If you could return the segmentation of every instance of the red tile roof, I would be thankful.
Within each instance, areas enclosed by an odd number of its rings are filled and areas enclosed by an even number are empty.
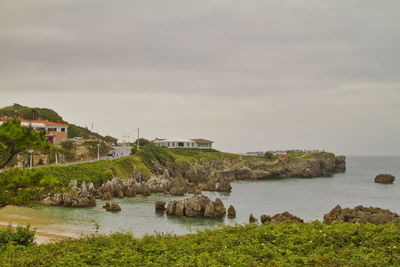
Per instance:
[[[203,139],[189,139],[191,140],[198,143],[214,143],[214,141]]]
[[[21,122],[34,123],[42,123],[46,125],[47,126],[69,126],[66,124],[57,123],[53,122],[46,121],[32,120],[20,120]],[[0,119],[0,121],[8,121],[5,119]]]

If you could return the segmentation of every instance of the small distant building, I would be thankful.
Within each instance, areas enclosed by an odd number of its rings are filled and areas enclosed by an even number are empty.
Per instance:
[[[151,140],[151,142],[159,145],[162,146],[170,148],[188,148],[207,149],[212,149],[212,145],[214,142],[210,140],[202,139],[181,139],[177,138],[163,139],[155,138],[157,139]]]
[[[38,132],[42,130],[46,131],[46,136],[51,144],[62,142],[67,140],[68,130],[68,125],[66,124],[56,123],[47,121],[29,120],[20,120],[21,122],[21,126],[29,127],[30,126],[36,131]],[[6,120],[4,119],[0,119],[0,125],[4,123]]]

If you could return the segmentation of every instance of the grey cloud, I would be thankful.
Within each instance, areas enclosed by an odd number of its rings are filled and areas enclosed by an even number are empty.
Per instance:
[[[400,132],[396,117],[399,112],[400,84],[400,35],[400,1],[336,1],[332,2],[312,1],[111,1],[6,1],[0,2],[0,105],[8,105],[15,102],[32,105],[52,106],[71,121],[84,124],[96,119],[100,131],[116,135],[126,132],[123,125],[127,119],[143,126],[149,135],[181,136],[196,133],[216,139],[224,150],[241,151],[265,147],[316,146],[346,152],[358,135],[372,125],[389,128],[393,134]],[[376,137],[368,136],[367,140],[383,139],[392,134],[379,133]],[[360,143],[354,149],[368,154]],[[245,134],[250,136],[246,144],[240,140]],[[310,129],[317,126],[321,134],[317,135]],[[375,145],[371,153],[382,153]],[[98,106],[112,107],[110,111],[105,111]],[[394,146],[391,153],[400,147]],[[348,138],[345,133],[349,127]]]

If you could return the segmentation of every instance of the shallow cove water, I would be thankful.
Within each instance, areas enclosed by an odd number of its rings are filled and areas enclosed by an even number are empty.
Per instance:
[[[282,212],[287,211],[308,221],[323,219],[323,215],[339,204],[343,207],[352,207],[359,205],[379,207],[400,213],[400,164],[400,156],[348,156],[346,173],[333,175],[332,177],[271,179],[259,181],[244,181],[232,182],[232,193],[202,192],[212,199],[220,196],[226,208],[232,204],[236,209],[238,218],[217,220],[197,218],[183,218],[156,213],[154,209],[154,203],[159,200],[169,201],[173,199],[181,199],[186,197],[174,197],[162,194],[154,194],[148,197],[137,196],[133,198],[115,199],[111,202],[117,202],[123,210],[118,213],[108,213],[101,206],[106,202],[98,201],[95,208],[74,208],[50,207],[32,208],[9,206],[0,209],[0,222],[4,223],[23,224],[29,223],[40,231],[50,233],[77,237],[95,232],[98,223],[100,233],[107,233],[119,231],[128,231],[137,236],[159,232],[181,234],[192,232],[201,229],[216,227],[223,224],[246,223],[250,213],[258,217],[262,214],[272,215]],[[396,176],[397,181],[392,185],[374,184],[374,178],[377,174],[386,172]]]

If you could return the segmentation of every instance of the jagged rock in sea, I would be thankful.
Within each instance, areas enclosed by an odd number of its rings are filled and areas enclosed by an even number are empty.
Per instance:
[[[112,194],[110,192],[106,192],[101,195],[101,200],[104,200],[102,201],[107,200],[112,200],[113,198]]]
[[[205,208],[204,217],[215,218],[221,218],[225,217],[226,213],[226,210],[221,199],[217,197],[215,201],[210,201]]]
[[[166,202],[164,201],[157,201],[155,204],[155,210],[158,211],[163,211],[167,208],[165,208]]]
[[[262,224],[267,223],[265,222],[270,222],[271,221],[271,217],[267,215],[261,215],[260,220]]]
[[[334,221],[343,222],[352,222],[367,223],[367,222],[375,224],[384,224],[390,222],[392,222],[400,226],[400,216],[393,212],[379,208],[358,206],[353,209],[347,208],[342,209],[339,204],[328,213],[326,215],[325,213],[323,222],[328,224]]]
[[[387,174],[380,174],[376,176],[374,180],[375,183],[392,184],[394,182],[395,178],[393,175]]]
[[[252,213],[249,215],[249,223],[256,223],[258,221],[257,218],[254,217]]]
[[[227,217],[230,218],[235,218],[236,216],[236,212],[235,208],[231,205],[230,205],[227,211]]]
[[[191,198],[186,199],[182,200],[174,200],[169,202],[166,209],[166,213],[169,215],[185,216],[190,217],[199,217],[218,218],[222,218],[226,215],[226,211],[222,202],[218,197],[215,201],[211,201],[208,197],[202,195],[198,195]]]
[[[116,203],[109,204],[111,203],[106,202],[106,204],[102,207],[106,209],[106,211],[114,212],[121,211],[121,207]]]
[[[271,218],[270,222],[273,223],[280,223],[290,221],[288,222],[295,223],[302,223],[304,222],[303,219],[300,218],[294,215],[293,215],[286,211],[286,212],[276,214],[273,216]]]
[[[181,187],[172,187],[169,192],[171,195],[176,196],[181,196],[185,195],[186,190],[185,189],[183,186]]]
[[[225,178],[222,178],[218,184],[217,189],[216,187],[216,191],[221,192],[230,192],[232,188],[231,184],[230,183],[229,179]]]

